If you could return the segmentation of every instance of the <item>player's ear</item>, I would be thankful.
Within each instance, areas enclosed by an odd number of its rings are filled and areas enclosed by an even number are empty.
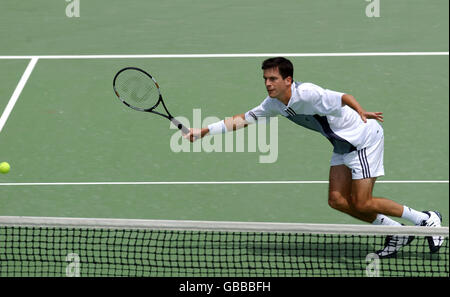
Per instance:
[[[292,84],[293,80],[292,76],[288,76],[287,78],[286,76],[286,80],[288,84]]]

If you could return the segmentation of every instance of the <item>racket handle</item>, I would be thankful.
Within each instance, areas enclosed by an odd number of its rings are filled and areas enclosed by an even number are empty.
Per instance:
[[[178,120],[174,118],[172,118],[171,121],[177,128],[181,130],[183,134],[187,134],[191,131],[183,125]]]

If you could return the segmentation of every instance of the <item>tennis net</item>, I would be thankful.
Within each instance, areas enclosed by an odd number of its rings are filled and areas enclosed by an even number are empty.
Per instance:
[[[449,276],[448,227],[431,228],[423,227],[400,227],[360,225],[302,224],[274,223],[184,221],[65,218],[33,217],[0,217],[0,276],[188,276],[239,277],[350,276]],[[410,235],[416,237],[409,245],[405,246],[393,257],[380,259],[374,252],[383,248],[387,235]],[[444,243],[437,253],[430,253],[427,236],[444,236]]]

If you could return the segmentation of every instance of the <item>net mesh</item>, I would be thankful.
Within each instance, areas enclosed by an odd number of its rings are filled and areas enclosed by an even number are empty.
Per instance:
[[[230,277],[243,276],[247,277],[342,276],[449,276],[448,235],[438,253],[431,254],[425,236],[417,236],[411,244],[402,248],[394,257],[378,259],[373,253],[384,246],[385,235],[324,233],[300,232],[282,232],[195,230],[158,230],[150,227],[137,229],[129,227],[124,228],[63,226],[36,226],[4,225],[0,224],[0,276],[201,276]]]

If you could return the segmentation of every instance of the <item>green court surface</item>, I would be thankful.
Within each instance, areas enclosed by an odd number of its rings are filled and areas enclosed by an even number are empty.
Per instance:
[[[4,0],[0,14],[2,45],[0,53],[9,55],[90,54],[196,53],[214,53],[309,52],[420,51],[446,51],[448,47],[448,0],[414,0],[380,1],[380,18],[368,18],[365,13],[368,2],[356,0],[330,1],[326,0],[283,0],[279,1],[259,0],[210,0],[153,0],[147,1],[131,0],[125,5],[121,0],[80,0],[80,17],[67,18],[66,13],[68,2],[59,0],[47,1],[19,2],[12,0]]]
[[[7,105],[10,98],[17,84],[21,77],[22,73],[29,61],[27,60],[0,60],[0,78],[2,82],[2,86],[0,89],[0,107],[2,111],[4,110]]]
[[[385,116],[385,175],[375,187],[375,195],[386,197],[419,210],[439,210],[443,215],[443,225],[449,226],[449,184],[448,1],[381,1],[381,17],[369,18],[365,16],[366,1],[126,1],[81,1],[80,18],[68,18],[65,14],[67,2],[61,1],[21,2],[6,0],[0,13],[0,80],[0,108],[4,109],[30,60],[26,58],[6,58],[15,55],[40,56],[0,135],[0,161],[8,161],[12,168],[9,174],[0,176],[0,215],[72,217],[323,223],[362,223],[330,208],[327,203],[327,183],[277,184],[132,184],[139,182],[310,181],[327,181],[332,147],[324,137],[279,118],[277,156],[275,163],[259,163],[262,152],[191,152],[173,152],[170,143],[175,131],[169,127],[169,121],[153,115],[133,111],[117,101],[112,89],[113,75],[124,66],[136,66],[148,70],[159,81],[167,105],[172,114],[186,118],[193,123],[195,109],[201,109],[202,119],[213,116],[220,118],[244,112],[257,105],[266,97],[260,66],[265,57],[101,59],[46,59],[43,55],[295,53],[422,52],[448,52],[439,55],[316,57],[293,57],[296,80],[313,82],[326,88],[353,94],[367,110],[383,111]],[[103,184],[109,182],[127,182],[131,184]],[[58,184],[54,183],[89,183],[85,184]]]

